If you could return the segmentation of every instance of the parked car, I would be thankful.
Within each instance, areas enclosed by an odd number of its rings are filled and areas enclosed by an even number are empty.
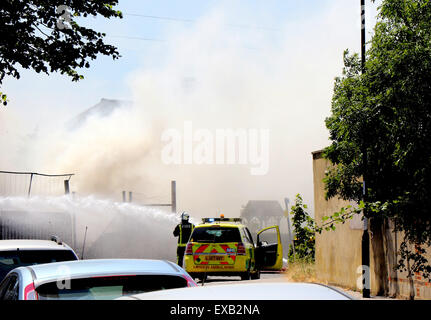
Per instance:
[[[257,240],[255,244],[253,238],[248,228],[242,224],[240,218],[222,218],[204,218],[203,223],[196,226],[191,235],[185,251],[185,270],[194,278],[199,278],[203,280],[208,276],[240,276],[242,280],[259,279],[261,270],[280,271],[283,266],[282,245],[278,226],[272,226],[259,231],[257,235]]]
[[[253,283],[245,283],[229,284],[206,286],[200,286],[195,288],[181,289],[176,289],[160,292],[156,292],[146,293],[120,298],[122,300],[132,299],[139,300],[186,300],[190,301],[199,300],[216,300],[220,301],[227,300],[354,300],[352,297],[337,289],[322,284],[306,283],[275,283],[255,282]]]
[[[78,258],[76,254],[71,247],[64,243],[56,237],[53,237],[51,241],[47,240],[0,240],[0,282],[5,277],[8,272],[18,267],[39,264],[64,261],[77,260]]]
[[[44,264],[22,267],[12,270],[0,284],[0,300],[109,300],[124,296],[158,290],[196,286],[194,280],[180,267],[169,261],[137,259],[94,259]]]

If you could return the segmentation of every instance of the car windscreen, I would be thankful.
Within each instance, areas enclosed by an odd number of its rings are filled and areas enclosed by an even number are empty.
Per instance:
[[[238,228],[234,227],[214,227],[203,227],[195,228],[192,235],[190,239],[191,242],[211,242],[215,243],[236,242],[241,242],[241,238],[240,233]]]
[[[55,262],[68,261],[77,259],[73,252],[70,250],[19,250],[15,251],[0,251],[0,281],[5,277],[8,272],[18,267],[39,264]]]
[[[124,276],[108,276],[85,278],[66,280],[63,279],[43,284],[36,288],[40,300],[109,300],[118,298],[124,296],[154,291],[168,289],[187,287],[187,280],[181,276],[165,275],[126,275]]]

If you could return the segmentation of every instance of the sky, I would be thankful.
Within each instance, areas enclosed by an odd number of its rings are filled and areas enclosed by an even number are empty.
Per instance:
[[[150,1],[120,0],[118,7],[124,14],[124,19],[88,18],[85,23],[107,33],[107,42],[118,47],[123,58],[114,62],[110,58],[102,56],[92,63],[91,70],[83,70],[86,80],[79,83],[71,83],[68,78],[56,74],[48,76],[23,69],[20,81],[11,78],[4,81],[3,88],[9,93],[11,106],[15,108],[26,107],[22,105],[37,103],[39,111],[41,106],[46,105],[47,91],[51,91],[48,98],[63,100],[60,105],[56,103],[56,108],[65,109],[73,114],[83,110],[98,102],[100,96],[116,98],[127,98],[131,94],[127,79],[136,69],[151,67],[156,63],[162,63],[162,58],[157,53],[163,52],[167,41],[166,34],[178,28],[193,28],[197,23],[133,16],[138,15],[172,18],[180,20],[198,20],[219,7],[225,8],[229,24],[241,26],[250,26],[250,28],[229,28],[230,32],[244,31],[250,35],[263,30],[267,30],[264,35],[273,46],[282,42],[283,29],[286,24],[291,25],[296,33],[303,27],[308,27],[313,20],[338,0],[310,0],[306,1],[288,0],[274,0],[262,1],[254,0],[232,1],[189,0],[183,1],[176,0]],[[367,15],[368,28],[373,23],[376,5],[368,3],[366,8],[372,11]],[[345,0],[354,14],[358,12],[358,0]],[[27,97],[20,97],[19,92],[25,88],[26,92],[32,91]],[[359,50],[358,34],[352,34],[352,39],[356,36],[357,44],[353,49]],[[159,41],[128,39],[127,37],[154,39]],[[359,14],[356,14],[356,28],[358,33]],[[354,42],[344,44],[345,48],[351,46]],[[50,104],[47,112],[53,112]],[[333,24],[337,24],[335,14]],[[256,29],[255,26],[269,29]],[[340,70],[334,70],[335,76]],[[340,24],[340,29],[345,28]],[[156,55],[157,59],[152,58]]]
[[[6,108],[0,108],[0,146],[5,152],[0,161],[0,170],[60,173],[65,171],[77,173],[73,187],[77,192],[108,194],[122,190],[138,190],[153,199],[168,200],[170,180],[177,179],[179,208],[201,216],[222,212],[229,216],[237,216],[241,207],[249,200],[276,200],[283,204],[284,196],[293,199],[298,192],[313,209],[312,151],[320,150],[330,143],[324,121],[329,116],[334,78],[341,75],[343,51],[360,52],[360,2],[356,0],[292,0],[242,1],[188,0],[142,1],[120,0],[117,8],[123,12],[124,19],[89,18],[82,22],[107,34],[106,42],[117,46],[122,57],[115,61],[108,57],[100,57],[91,63],[91,68],[83,71],[85,79],[77,83],[57,74],[45,75],[22,69],[20,80],[7,78],[1,87],[11,100]],[[160,160],[162,134],[167,129],[183,130],[185,121],[214,133],[217,128],[270,129],[269,172],[263,176],[251,176],[247,167],[239,165],[167,165]],[[138,106],[132,110],[117,113],[107,119],[92,119],[78,132],[70,133],[65,130],[64,123],[99,102],[101,98],[131,100]],[[375,20],[377,5],[367,1],[367,33],[370,38]]]

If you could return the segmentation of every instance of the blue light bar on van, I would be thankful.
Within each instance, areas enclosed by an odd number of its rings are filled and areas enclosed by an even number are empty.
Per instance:
[[[204,218],[202,219],[203,223],[223,222],[242,222],[242,219],[240,218]]]

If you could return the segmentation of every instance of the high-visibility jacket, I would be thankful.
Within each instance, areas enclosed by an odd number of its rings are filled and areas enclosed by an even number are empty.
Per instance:
[[[183,223],[177,225],[173,232],[174,236],[178,237],[178,246],[182,246],[180,247],[186,246],[188,241],[195,226],[192,223],[188,222],[181,222]]]

